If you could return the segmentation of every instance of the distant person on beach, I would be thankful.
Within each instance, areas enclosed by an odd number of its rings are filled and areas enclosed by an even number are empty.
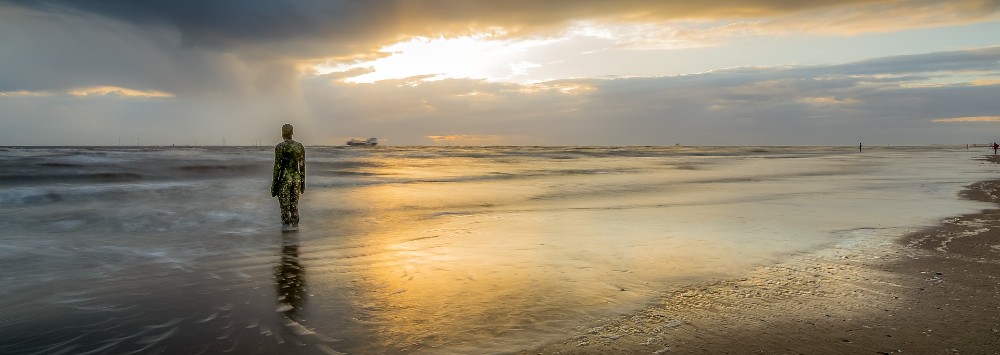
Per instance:
[[[275,159],[271,189],[271,197],[278,197],[281,213],[282,231],[298,231],[299,216],[297,207],[299,195],[303,193],[305,188],[305,150],[301,143],[292,140],[293,128],[291,124],[284,124],[281,129],[281,135],[284,140],[275,147]]]
[[[1000,150],[1000,144],[999,144],[995,142],[992,145],[992,147],[994,151],[994,155],[996,155],[998,150],[999,148]]]

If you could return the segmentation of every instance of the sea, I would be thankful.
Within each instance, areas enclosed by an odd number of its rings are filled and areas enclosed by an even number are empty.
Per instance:
[[[281,232],[278,202],[270,196],[273,151],[272,147],[0,147],[0,354],[382,354],[405,353],[449,354],[518,352],[584,332],[605,320],[634,312],[666,291],[744,275],[752,269],[859,239],[890,241],[946,218],[992,207],[988,204],[961,199],[957,194],[972,182],[996,178],[999,168],[981,160],[988,150],[961,146],[890,147],[630,147],[307,147],[307,184],[299,205],[301,223],[298,232]]]

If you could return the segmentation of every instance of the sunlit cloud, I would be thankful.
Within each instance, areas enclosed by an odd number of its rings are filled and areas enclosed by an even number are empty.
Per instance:
[[[979,79],[975,80],[971,80],[970,85],[977,86],[987,86],[1000,85],[1000,79]]]
[[[50,96],[52,93],[45,91],[36,91],[20,90],[12,91],[0,92],[0,97],[35,97]]]
[[[514,63],[508,64],[508,65],[513,76],[522,75],[527,75],[529,70],[535,68],[539,68],[543,66],[537,63],[533,63],[526,61],[522,61]]]
[[[579,21],[567,30],[566,34],[606,39],[615,42],[615,48],[639,50],[661,50],[699,48],[717,46],[748,37],[807,35],[838,36],[852,36],[868,33],[888,32],[917,28],[940,27],[1000,20],[1000,13],[996,12],[996,5],[986,1],[927,2],[905,2],[862,2],[834,7],[823,7],[799,11],[765,13],[758,16],[737,16],[724,14],[697,16],[689,18],[652,17],[629,21]]]
[[[565,94],[580,94],[594,91],[596,88],[593,84],[581,81],[550,81],[552,82],[547,82],[523,85],[519,88],[519,92],[531,94],[534,93],[550,91]]]
[[[505,137],[500,135],[431,135],[425,137],[432,141],[435,145],[498,145],[505,141]]]
[[[997,20],[1000,16],[995,1],[899,1],[864,3],[785,14],[761,25],[761,31],[768,33],[796,33],[838,35],[852,36],[866,33],[887,32],[907,29],[949,26]]]
[[[488,99],[495,98],[496,94],[490,92],[480,91],[471,91],[467,93],[460,94],[454,95],[461,98],[480,99]]]
[[[504,80],[527,74],[530,70],[541,66],[521,59],[529,49],[560,41],[560,39],[498,39],[489,33],[451,38],[435,38],[419,37],[386,46],[379,50],[388,55],[374,60],[348,64],[324,64],[316,67],[316,71],[322,74],[351,71],[360,68],[370,68],[370,72],[345,79],[349,83],[370,83],[382,80],[398,79],[431,74],[427,81],[455,78],[472,78],[492,80]]]
[[[377,52],[380,58],[346,63],[332,60],[315,68],[320,73],[347,72],[367,67],[371,72],[344,78],[349,83],[371,83],[376,81],[428,75],[427,81],[455,78],[468,78],[527,83],[578,77],[570,75],[552,75],[566,62],[581,62],[580,55],[605,54],[621,51],[675,51],[722,46],[745,39],[805,36],[853,36],[862,34],[993,21],[1000,18],[1000,13],[978,1],[944,2],[868,2],[862,1],[831,6],[804,7],[793,11],[782,11],[747,8],[742,11],[722,11],[672,16],[656,13],[622,16],[594,14],[553,27],[542,26],[546,30],[524,31],[520,23],[499,24],[488,31],[458,36],[420,36],[384,46]],[[617,75],[630,70],[607,63],[600,75]],[[895,20],[885,21],[888,13]]]
[[[69,91],[68,94],[72,96],[104,96],[115,95],[127,97],[161,98],[170,98],[175,96],[170,93],[160,91],[152,90],[147,91],[131,89],[114,86],[99,86],[95,87],[80,88]]]
[[[860,103],[860,101],[856,99],[850,98],[839,98],[832,96],[826,96],[822,97],[806,97],[800,99],[797,101],[812,105],[822,106],[831,105],[852,105]]]
[[[417,76],[429,76],[425,81],[459,78],[483,79],[492,81],[537,82],[539,77],[543,77],[547,66],[558,65],[556,61],[543,62],[536,57],[538,52],[549,49],[561,43],[597,39],[592,48],[581,48],[574,52],[563,52],[559,54],[568,57],[611,49],[674,49],[697,48],[717,45],[734,37],[748,35],[749,28],[741,24],[709,23],[702,21],[685,21],[673,23],[599,23],[588,21],[580,21],[560,32],[547,34],[549,37],[532,37],[522,38],[499,36],[491,33],[471,35],[451,38],[441,37],[436,38],[418,37],[386,46],[378,51],[383,55],[376,59],[346,63],[333,61],[315,66],[315,71],[320,74],[336,74],[349,83],[370,83],[383,80],[399,79]],[[364,69],[364,74],[355,74]]]
[[[940,123],[972,122],[1000,122],[1000,116],[969,116],[965,117],[956,117],[934,119],[930,121]]]
[[[57,95],[66,95],[78,97],[117,96],[125,97],[146,98],[171,98],[176,96],[166,92],[151,90],[144,91],[113,86],[96,86],[94,87],[89,87],[73,89],[63,92],[58,93],[50,91],[37,91],[23,90],[0,92],[0,97],[45,97]]]
[[[759,26],[754,22],[738,21],[733,22],[682,20],[674,20],[663,22],[630,22],[600,23],[589,21],[581,21],[572,26],[567,30],[565,35],[571,37],[586,37],[607,40],[613,45],[605,48],[596,48],[586,53],[594,53],[601,50],[616,49],[649,50],[673,50],[708,47],[718,45],[739,37],[760,34]]]

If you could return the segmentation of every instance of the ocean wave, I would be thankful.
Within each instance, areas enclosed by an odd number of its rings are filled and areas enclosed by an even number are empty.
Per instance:
[[[82,167],[86,165],[81,164],[71,163],[49,162],[45,162],[43,163],[42,163],[37,164],[41,166],[52,167]]]
[[[53,203],[99,201],[114,200],[133,197],[138,198],[148,198],[158,193],[175,193],[181,190],[196,185],[189,182],[159,182],[157,183],[126,184],[86,185],[59,185],[20,187],[11,187],[0,189],[0,206],[10,206],[43,205]]]
[[[232,165],[185,165],[177,167],[175,169],[186,173],[209,174],[223,172],[223,173],[232,172],[245,172],[263,170],[269,167],[267,165],[259,164],[236,164]]]
[[[128,172],[100,172],[98,173],[51,174],[35,174],[13,175],[0,175],[0,183],[21,183],[28,182],[32,183],[47,182],[126,182],[142,180],[145,176],[143,174]]]

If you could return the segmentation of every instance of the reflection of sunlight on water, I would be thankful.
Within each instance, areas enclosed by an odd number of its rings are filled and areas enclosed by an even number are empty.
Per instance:
[[[343,262],[352,274],[347,277],[361,283],[353,300],[358,319],[373,328],[383,346],[409,351],[490,340],[499,335],[525,330],[551,330],[578,310],[565,308],[561,301],[538,296],[547,292],[558,293],[566,290],[545,290],[553,286],[556,277],[526,266],[525,258],[539,262],[545,259],[543,244],[526,241],[539,235],[528,228],[513,230],[480,228],[479,224],[497,219],[482,206],[468,206],[478,210],[471,214],[433,214],[442,206],[469,205],[468,201],[480,201],[492,191],[481,186],[473,188],[460,187],[459,191],[478,191],[478,194],[445,194],[433,184],[398,184],[364,187],[352,203],[366,212],[354,216],[358,222],[369,226],[361,235],[351,238],[363,249],[349,252],[357,256]],[[422,199],[434,195],[452,197],[447,201]],[[505,249],[518,250],[521,256],[514,257]],[[330,256],[345,255],[342,250],[332,250]],[[318,295],[337,290],[316,290]],[[324,255],[312,258],[328,260]],[[374,220],[380,223],[363,223]],[[324,283],[333,287],[340,285]]]
[[[471,182],[460,185],[402,184],[363,187],[352,203],[366,212],[356,216],[358,221],[380,221],[355,238],[365,251],[354,251],[360,260],[350,260],[352,277],[363,281],[354,300],[359,319],[373,327],[386,347],[400,346],[407,351],[464,344],[501,349],[533,344],[595,318],[631,309],[656,290],[651,282],[665,278],[718,274],[727,268],[697,264],[717,260],[721,251],[737,249],[695,239],[676,244],[670,222],[654,223],[661,211],[656,208],[616,210],[572,210],[551,201],[527,203],[530,196],[545,190],[543,186],[522,185],[511,186],[493,182]],[[503,210],[478,202],[501,199],[509,207],[514,199],[522,201],[519,209]],[[458,204],[465,213],[438,213],[434,211],[451,210]],[[754,261],[727,255],[723,259]]]
[[[668,286],[726,276],[836,241],[838,230],[883,223],[905,198],[950,210],[961,209],[954,201],[913,194],[908,184],[857,177],[879,175],[878,167],[867,161],[810,159],[747,159],[722,163],[708,159],[696,169],[679,169],[641,159],[506,163],[504,173],[521,177],[517,179],[463,179],[491,174],[497,165],[459,159],[410,162],[386,159],[374,164],[377,176],[390,176],[404,182],[352,187],[331,198],[343,201],[353,214],[337,223],[356,226],[340,243],[353,246],[349,250],[335,248],[311,257],[339,264],[341,283],[313,282],[310,287],[333,287],[317,294],[343,292],[344,283],[352,283],[347,302],[353,304],[353,317],[370,329],[378,349],[439,352],[486,351],[512,351],[564,334],[601,318],[635,309]],[[904,224],[935,216],[934,208],[911,213]]]
[[[541,318],[550,323],[565,318],[546,310],[547,300],[540,296],[552,282],[547,275],[542,275],[531,269],[519,270],[510,264],[518,261],[504,258],[502,254],[488,253],[484,245],[449,242],[430,238],[388,245],[390,261],[368,270],[365,275],[373,284],[371,302],[380,305],[374,315],[385,327],[379,332],[387,336],[389,341],[408,346],[434,347],[454,344],[459,341],[473,343],[523,329],[542,330],[546,325],[537,323]]]

